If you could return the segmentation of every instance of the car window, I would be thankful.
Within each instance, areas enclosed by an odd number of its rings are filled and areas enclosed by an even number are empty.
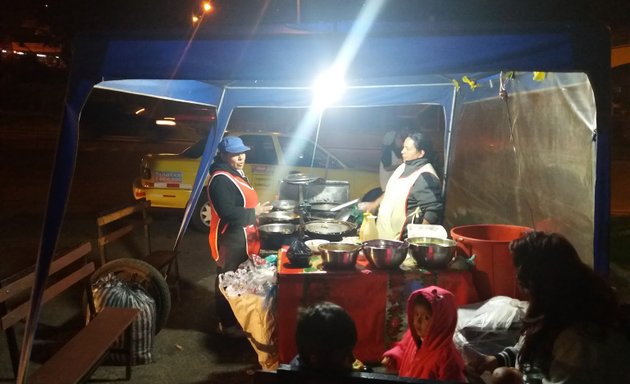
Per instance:
[[[189,158],[196,158],[202,156],[206,144],[207,138],[203,138],[191,146],[186,149],[182,152],[181,153],[182,156]]]
[[[313,145],[309,142],[303,139],[297,138],[278,136],[278,140],[283,153],[286,165],[291,166],[310,167],[313,151]]]
[[[241,138],[246,146],[250,147],[252,149],[247,152],[247,163],[252,164],[262,164],[277,165],[278,161],[277,155],[274,146],[272,136],[256,135],[240,135]]]
[[[326,168],[339,169],[343,168],[340,163],[330,156],[318,146],[315,150],[315,158],[313,158],[314,143],[304,139],[279,136],[278,139],[282,150],[285,157],[285,161],[288,166],[309,167],[311,166],[311,161],[313,161],[313,167],[320,168]]]

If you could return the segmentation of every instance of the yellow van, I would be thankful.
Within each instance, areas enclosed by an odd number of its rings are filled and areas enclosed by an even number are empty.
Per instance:
[[[281,180],[291,173],[299,172],[311,177],[320,177],[328,180],[345,181],[349,182],[349,199],[372,200],[380,195],[378,172],[357,169],[348,167],[328,151],[309,140],[275,133],[229,133],[241,137],[244,143],[252,149],[247,154],[245,173],[256,190],[261,201],[270,201],[277,198]],[[141,163],[141,177],[133,181],[133,192],[135,199],[143,199],[150,200],[153,207],[184,208],[190,196],[205,144],[205,138],[178,154],[148,154],[143,157]],[[207,232],[210,218],[206,189],[203,190],[191,220],[193,227]],[[205,180],[206,187],[209,179]]]

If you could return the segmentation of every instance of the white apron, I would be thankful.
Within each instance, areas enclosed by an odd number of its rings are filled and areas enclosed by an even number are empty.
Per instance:
[[[421,173],[427,172],[437,176],[437,174],[431,164],[427,163],[411,174],[405,177],[401,177],[406,165],[403,163],[397,168],[389,179],[382,202],[379,207],[377,223],[378,234],[380,239],[399,240],[403,229],[406,222],[407,200],[412,187]]]

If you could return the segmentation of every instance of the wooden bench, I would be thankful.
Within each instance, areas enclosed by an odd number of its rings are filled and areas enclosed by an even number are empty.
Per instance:
[[[102,214],[97,217],[98,238],[98,243],[101,265],[107,264],[107,260],[106,246],[114,242],[134,233],[136,229],[143,228],[144,232],[146,250],[140,259],[148,263],[162,273],[165,278],[168,282],[172,271],[174,281],[174,285],[178,301],[180,298],[180,279],[177,250],[152,250],[150,227],[152,219],[148,214],[147,210],[150,206],[150,201],[141,201],[116,210],[107,212]]]
[[[107,307],[96,314],[89,278],[96,268],[93,262],[87,262],[87,256],[91,251],[91,243],[86,242],[52,260],[48,277],[49,282],[43,294],[42,306],[77,284],[83,283],[90,313],[91,321],[67,342],[28,378],[28,383],[45,383],[49,384],[60,383],[78,383],[87,380],[104,359],[114,342],[126,331],[125,350],[128,357],[126,367],[126,380],[131,378],[131,325],[140,311],[133,308],[119,308]],[[6,335],[13,369],[16,376],[19,363],[19,351],[14,326],[28,316],[30,304],[30,297],[24,298],[26,292],[30,290],[35,280],[35,271],[8,284],[0,289],[0,324]]]

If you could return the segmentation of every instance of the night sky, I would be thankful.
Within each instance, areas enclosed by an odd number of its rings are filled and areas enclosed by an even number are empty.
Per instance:
[[[64,38],[71,37],[78,32],[88,30],[113,30],[190,28],[192,14],[200,12],[201,0],[109,0],[97,1],[75,0],[22,0],[18,1],[4,0],[0,14],[0,33],[4,36],[13,32],[28,19],[34,19],[49,26],[54,34]],[[510,22],[518,21],[579,20],[593,19],[602,21],[614,28],[630,27],[630,0],[538,0],[520,1],[496,0],[389,0],[381,15],[382,20],[399,20],[425,22],[435,22],[452,20]],[[279,23],[294,23],[296,19],[296,4],[301,3],[301,22],[352,20],[366,0],[214,0],[215,11],[204,20],[205,26],[218,26],[226,24]]]

